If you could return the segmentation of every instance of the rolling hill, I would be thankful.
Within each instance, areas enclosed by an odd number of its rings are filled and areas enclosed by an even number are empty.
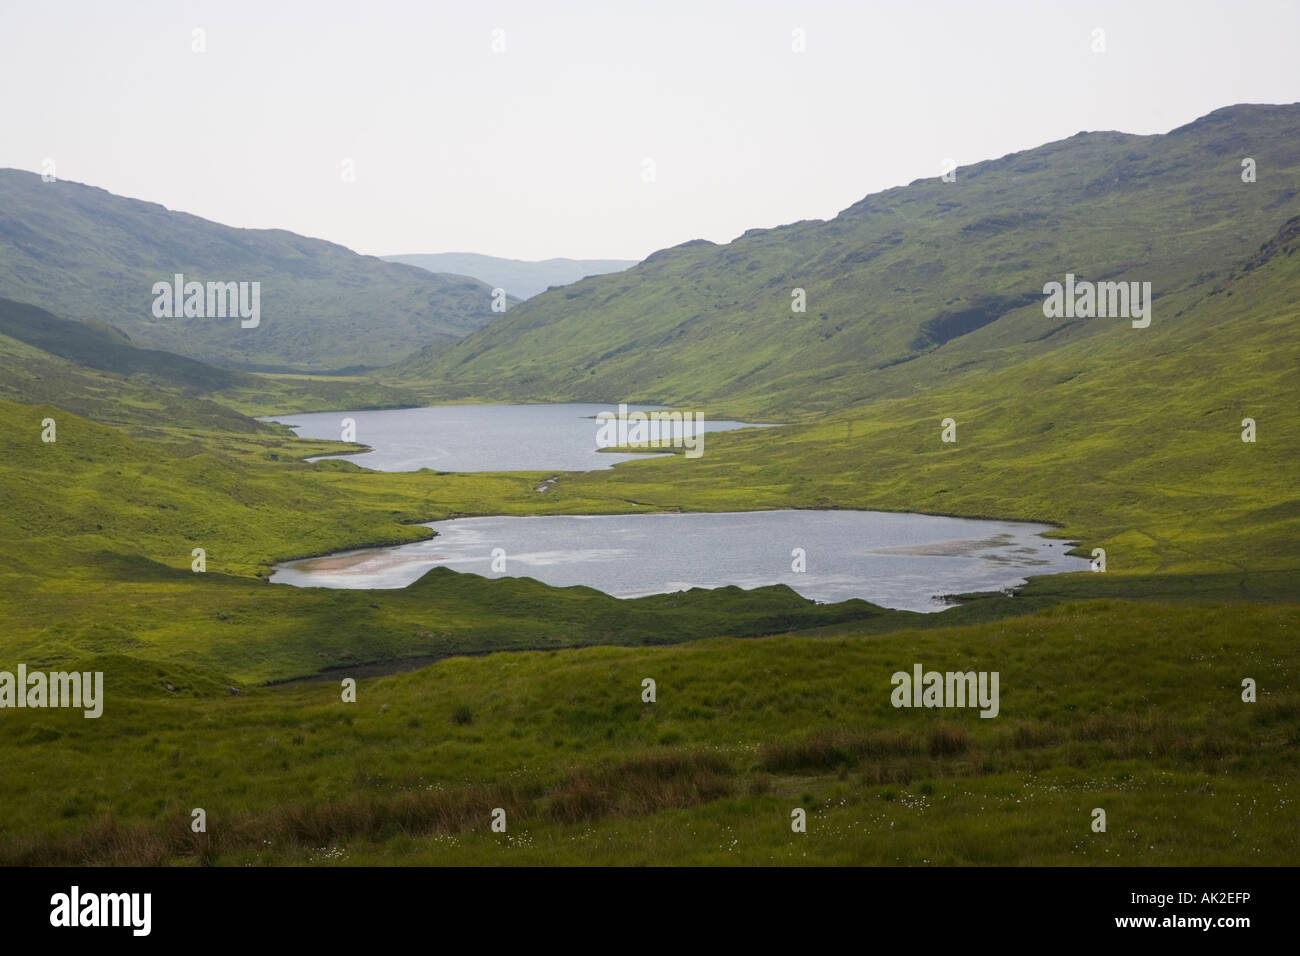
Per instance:
[[[193,433],[209,429],[249,436],[275,431],[249,417],[272,409],[319,410],[411,404],[413,394],[352,376],[271,376],[216,367],[168,351],[136,348],[122,331],[97,320],[81,321],[60,317],[36,306],[0,298],[0,398],[27,404],[46,403],[145,435],[169,435],[178,442],[191,443]]]
[[[339,245],[278,230],[237,229],[70,181],[43,182],[39,174],[0,168],[0,296],[36,304],[60,316],[105,321],[126,333],[135,345],[174,352],[210,363],[245,369],[323,371],[394,363],[417,348],[442,346],[474,330],[493,317],[490,287],[464,276],[449,276],[356,254]],[[154,317],[152,285],[180,273],[190,282],[261,282],[260,325],[241,329],[239,319]]]

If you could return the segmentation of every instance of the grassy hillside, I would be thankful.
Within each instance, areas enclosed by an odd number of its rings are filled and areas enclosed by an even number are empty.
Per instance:
[[[1031,344],[1005,350],[1011,367],[998,371],[973,369],[906,397],[885,399],[787,428],[710,436],[703,457],[662,456],[564,480],[575,493],[706,511],[742,507],[862,507],[1047,521],[1064,525],[1063,535],[1081,539],[1083,554],[1102,546],[1108,553],[1108,573],[1234,571],[1300,568],[1300,493],[1298,489],[1300,329],[1300,224],[1300,217],[1287,223],[1257,254],[1224,271],[1219,286],[1165,297],[1162,319],[1143,331],[1113,324],[1091,338],[1086,355],[1073,347],[1034,357]],[[957,421],[956,443],[941,442],[941,420]],[[1256,420],[1256,442],[1242,442],[1244,418]]]
[[[283,436],[283,430],[251,420],[247,415],[284,410],[322,410],[410,405],[418,401],[414,393],[359,377],[253,374],[218,368],[164,351],[136,348],[121,331],[101,322],[63,319],[35,306],[0,298],[0,397],[23,403],[48,403],[101,422],[129,427],[135,435],[166,436],[190,446],[206,431]]]
[[[37,174],[0,168],[0,296],[34,304],[69,318],[102,320],[126,332],[137,346],[166,350],[213,363],[247,369],[329,370],[393,363],[417,348],[450,342],[485,324],[492,316],[490,287],[463,276],[447,276],[354,253],[341,246],[279,230],[237,229],[73,182],[44,182]],[[261,282],[261,325],[243,329],[237,319],[155,318],[152,312],[154,282],[170,280],[178,272],[188,280]]]
[[[1199,284],[1211,287],[1300,211],[1300,106],[1231,106],[1163,136],[1090,133],[960,169],[954,182],[929,179],[867,197],[833,218],[750,232],[723,246],[699,240],[657,253],[627,272],[587,280],[537,297],[449,349],[426,352],[398,366],[394,376],[436,398],[473,396],[516,399],[633,400],[702,404],[736,415],[785,421],[943,385],[958,373],[1005,368],[1061,349],[1083,364],[1121,330],[1122,320],[1050,320],[1042,314],[1042,286],[1069,273],[1092,280],[1150,281],[1155,295],[1153,337],[1175,319],[1168,298]],[[1241,158],[1257,160],[1258,182],[1242,182]],[[792,289],[806,291],[807,312],[791,313]]]

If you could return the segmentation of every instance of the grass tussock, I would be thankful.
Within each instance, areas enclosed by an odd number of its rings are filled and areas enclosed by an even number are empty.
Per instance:
[[[287,805],[260,814],[244,813],[203,833],[193,833],[189,815],[172,814],[152,823],[127,823],[105,815],[78,834],[53,840],[19,839],[0,848],[0,866],[65,865],[122,865],[159,866],[177,863],[211,865],[232,854],[256,852],[271,847],[280,856],[357,840],[380,842],[394,838],[463,833],[488,827],[492,808],[506,808],[509,821],[527,821],[544,808],[552,820],[564,823],[589,822],[609,817],[636,816],[711,802],[733,793],[732,768],[722,756],[708,752],[648,753],[610,766],[576,769],[551,790],[520,786],[409,790],[383,794],[352,794],[340,799]]]
[[[352,794],[338,800],[288,805],[258,814],[243,812],[228,822],[214,820],[210,832],[193,833],[189,814],[172,814],[152,823],[126,823],[105,815],[75,836],[53,840],[21,839],[0,848],[0,866],[61,865],[126,865],[159,866],[175,863],[211,865],[224,855],[273,847],[279,852],[309,849],[357,839],[380,841],[399,836],[460,833],[485,824],[492,807],[520,808],[527,815],[527,793],[519,789],[465,787],[454,789],[407,791],[383,795]]]
[[[582,822],[612,816],[631,816],[652,813],[665,809],[691,807],[732,794],[732,768],[720,754],[699,751],[682,753],[648,753],[602,770],[581,769],[573,772],[550,798],[549,814],[554,820],[564,823]]]
[[[923,743],[919,738],[901,731],[878,731],[862,733],[844,730],[830,730],[819,732],[798,740],[777,740],[763,745],[759,752],[759,766],[768,772],[777,773],[830,770],[845,765],[852,765],[866,759],[917,755],[923,753]]]

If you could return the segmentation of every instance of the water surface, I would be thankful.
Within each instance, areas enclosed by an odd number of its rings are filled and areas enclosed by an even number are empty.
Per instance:
[[[385,471],[413,471],[426,468],[450,472],[503,471],[585,471],[609,468],[620,462],[642,458],[646,455],[597,451],[597,436],[601,425],[594,417],[601,412],[618,412],[618,406],[580,403],[522,405],[463,405],[384,410],[311,413],[266,417],[260,420],[280,422],[294,428],[299,437],[340,440],[343,418],[355,420],[355,440],[374,451],[340,457],[367,468]],[[726,420],[706,421],[702,425],[705,434],[747,427],[767,427]],[[628,411],[649,411],[662,406],[628,406]],[[702,448],[708,453],[707,438]]]
[[[464,518],[429,523],[437,538],[398,546],[347,552],[279,565],[270,579],[275,583],[338,588],[400,588],[412,583],[436,565],[489,577],[528,576],[555,586],[586,585],[621,598],[730,585],[749,588],[782,583],[814,601],[833,602],[859,597],[885,607],[932,612],[948,606],[941,597],[957,593],[1005,590],[1022,585],[1029,575],[1089,570],[1089,561],[1065,554],[1072,544],[1040,538],[1049,525],[864,511],[785,510],[752,512]],[[492,568],[494,548],[504,552],[505,574]],[[803,549],[806,572],[794,572],[795,549]]]

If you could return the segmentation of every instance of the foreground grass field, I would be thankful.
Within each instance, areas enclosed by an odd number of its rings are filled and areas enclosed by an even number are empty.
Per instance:
[[[811,637],[708,640],[655,649],[596,648],[444,660],[417,672],[360,680],[355,703],[344,703],[338,680],[259,688],[237,697],[181,668],[166,669],[169,692],[151,667],[104,660],[109,704],[99,721],[68,711],[6,714],[0,863],[932,863],[1286,864],[1300,851],[1293,810],[1300,776],[1300,697],[1296,607],[1076,601],[999,622],[864,637],[851,624]],[[897,709],[890,705],[891,675],[916,663],[938,670],[998,670],[1001,689],[1000,716],[982,720],[974,710]],[[1243,703],[1240,684],[1248,676],[1259,684],[1258,702]],[[808,811],[807,834],[791,832],[791,810]],[[194,807],[207,812],[207,834],[188,828]],[[1107,813],[1106,833],[1091,830],[1094,807]],[[655,679],[657,700],[642,702],[642,680]],[[506,812],[506,832],[490,829],[495,807]]]

